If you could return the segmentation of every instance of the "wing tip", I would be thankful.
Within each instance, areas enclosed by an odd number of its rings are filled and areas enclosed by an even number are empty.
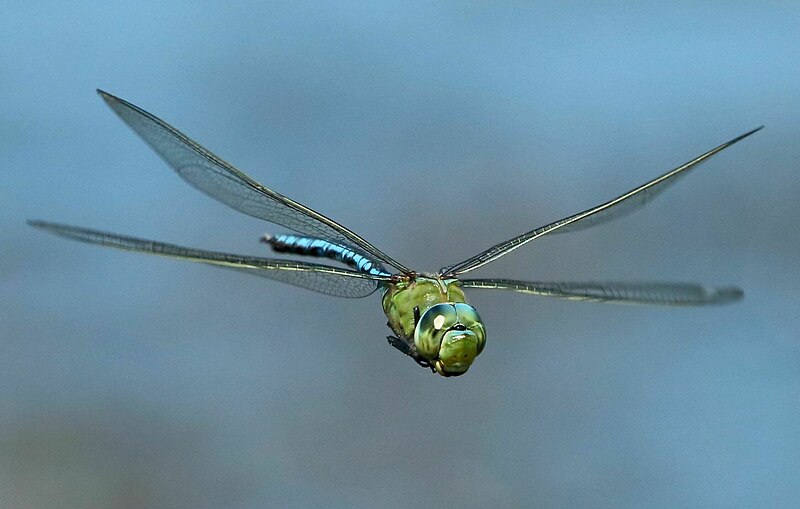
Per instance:
[[[731,140],[725,146],[729,146],[738,142],[752,135],[761,130],[765,127],[765,125],[761,125]]]
[[[44,229],[49,227],[51,223],[47,222],[47,221],[31,219],[27,219],[26,222],[29,226],[36,228]]]
[[[717,288],[706,289],[706,302],[710,304],[724,304],[731,303],[742,300],[744,297],[744,292],[741,288],[735,287],[723,287]]]
[[[28,219],[27,218],[26,222],[29,226],[46,232],[52,234],[63,236],[70,236],[68,231],[71,227],[61,224],[42,220]]]
[[[98,88],[96,92],[111,109],[119,113],[121,107],[127,106],[128,108],[135,109],[139,109],[127,101],[119,97]]]
[[[111,101],[118,100],[118,98],[112,94],[109,93],[97,87],[96,92],[104,101],[109,102]]]

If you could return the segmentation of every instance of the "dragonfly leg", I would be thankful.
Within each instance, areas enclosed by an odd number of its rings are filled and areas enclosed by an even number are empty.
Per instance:
[[[388,343],[393,347],[412,358],[417,364],[424,368],[430,368],[433,373],[434,370],[429,361],[418,354],[415,349],[405,340],[395,336],[387,336]]]
[[[394,336],[387,336],[388,343],[393,347],[397,349],[406,355],[412,356],[412,352],[409,344],[404,340],[398,337]]]
[[[433,373],[435,371],[430,361],[422,356],[418,353],[414,344],[399,331],[393,328],[391,323],[387,321],[387,325],[392,329],[396,336],[387,336],[388,343],[392,346],[411,358],[419,365],[424,368],[429,368]],[[420,318],[420,311],[419,307],[414,307],[414,322],[415,328]]]

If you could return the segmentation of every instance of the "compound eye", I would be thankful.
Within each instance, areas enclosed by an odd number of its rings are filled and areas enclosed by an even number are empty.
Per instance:
[[[415,330],[414,339],[418,352],[426,358],[430,360],[435,359],[438,355],[442,339],[447,330],[458,323],[458,314],[453,304],[437,304],[428,309],[422,316],[419,321]]]
[[[435,305],[428,309],[420,319],[420,328],[433,331],[438,331],[447,330],[458,322],[458,314],[453,304],[448,304],[444,303]]]
[[[458,321],[462,324],[469,330],[475,333],[478,344],[478,354],[480,354],[485,345],[485,328],[480,317],[474,307],[463,303],[458,303],[454,305],[458,316]]]
[[[459,321],[469,329],[473,324],[482,322],[475,308],[468,304],[460,303],[454,304],[458,317]]]

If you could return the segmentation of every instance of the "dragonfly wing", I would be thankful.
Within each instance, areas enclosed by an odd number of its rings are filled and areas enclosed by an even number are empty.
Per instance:
[[[457,275],[466,273],[497,259],[531,241],[548,233],[577,231],[600,224],[630,213],[641,208],[654,197],[676,182],[680,176],[686,175],[688,171],[719,152],[763,128],[761,126],[722,144],[649,182],[605,203],[502,242],[462,262],[441,269],[440,273],[444,275]]]
[[[210,196],[242,213],[286,227],[302,234],[327,240],[338,245],[346,246],[361,254],[385,263],[404,273],[410,273],[408,269],[350,230],[323,215],[260,184],[230,164],[215,155],[176,129],[152,114],[124,100],[98,89],[99,94],[118,116],[127,124],[189,184]]]
[[[245,256],[190,248],[95,230],[41,221],[28,221],[32,226],[63,237],[84,242],[125,250],[152,254],[229,268],[279,281],[328,295],[353,298],[365,297],[373,293],[383,281],[388,281],[390,276],[376,276],[330,266],[277,259]]]
[[[700,285],[688,283],[643,282],[634,283],[614,282],[593,282],[585,283],[563,282],[533,282],[502,279],[474,279],[460,281],[461,287],[507,290],[530,294],[576,300],[642,304],[652,304],[684,306],[723,304],[739,300],[744,296],[741,289],[734,287],[708,288]]]

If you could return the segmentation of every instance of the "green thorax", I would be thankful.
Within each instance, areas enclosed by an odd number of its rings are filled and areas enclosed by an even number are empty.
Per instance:
[[[421,316],[434,305],[442,303],[466,303],[466,298],[456,279],[442,279],[434,277],[418,276],[412,280],[405,280],[388,285],[384,291],[382,302],[384,311],[389,321],[390,328],[397,334],[405,338],[413,338],[415,326],[414,319],[414,308],[418,307]]]

